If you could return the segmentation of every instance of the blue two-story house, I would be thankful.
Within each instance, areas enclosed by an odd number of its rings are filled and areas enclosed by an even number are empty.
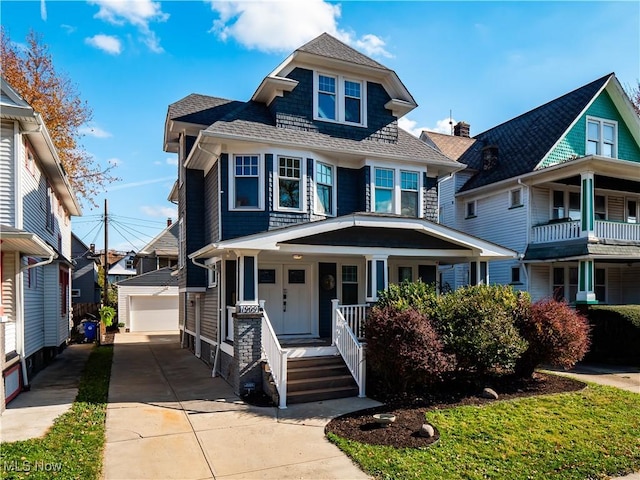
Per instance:
[[[179,247],[180,323],[183,344],[230,381],[239,393],[261,383],[260,360],[266,360],[282,406],[289,402],[365,392],[360,323],[366,308],[389,283],[420,279],[436,283],[438,266],[472,262],[486,282],[487,260],[513,257],[515,252],[438,224],[438,179],[465,167],[399,128],[397,120],[418,105],[396,73],[325,33],[296,50],[264,78],[248,102],[192,94],[169,106],[165,127],[165,151],[179,153],[179,178],[169,198],[179,204]],[[347,365],[343,377],[324,382],[307,378],[328,376],[311,368],[335,358],[339,352]]]

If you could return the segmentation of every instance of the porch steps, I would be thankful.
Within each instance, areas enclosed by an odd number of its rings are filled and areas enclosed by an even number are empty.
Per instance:
[[[287,403],[305,403],[338,398],[357,396],[359,389],[340,355],[332,355],[330,356],[289,358],[287,362]]]

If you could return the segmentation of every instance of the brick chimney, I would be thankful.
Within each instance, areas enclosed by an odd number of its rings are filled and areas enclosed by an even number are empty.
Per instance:
[[[170,227],[172,225],[172,221],[171,217],[168,217],[167,220],[167,227]]]
[[[454,127],[454,136],[464,137],[469,138],[470,136],[470,125],[467,123],[463,121],[457,123]]]

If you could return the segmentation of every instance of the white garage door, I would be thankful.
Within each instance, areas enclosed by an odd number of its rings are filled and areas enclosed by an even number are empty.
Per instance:
[[[130,309],[130,331],[153,331],[178,330],[178,295],[165,295],[163,296],[131,296]]]

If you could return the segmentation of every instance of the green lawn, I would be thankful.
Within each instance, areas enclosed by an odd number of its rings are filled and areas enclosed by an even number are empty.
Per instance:
[[[613,388],[590,384],[583,391],[499,402],[477,407],[460,407],[426,413],[427,421],[437,427],[440,433],[440,441],[427,449],[395,449],[390,447],[372,446],[346,440],[330,434],[329,438],[359,464],[364,471],[381,479],[506,479],[595,479],[640,470],[640,395]]]
[[[109,382],[114,347],[106,346],[94,347],[89,357],[76,399],[70,411],[60,416],[46,435],[42,438],[3,444],[0,453],[0,479],[75,479],[90,480],[99,478],[102,464],[102,455],[105,439],[105,424]]]

